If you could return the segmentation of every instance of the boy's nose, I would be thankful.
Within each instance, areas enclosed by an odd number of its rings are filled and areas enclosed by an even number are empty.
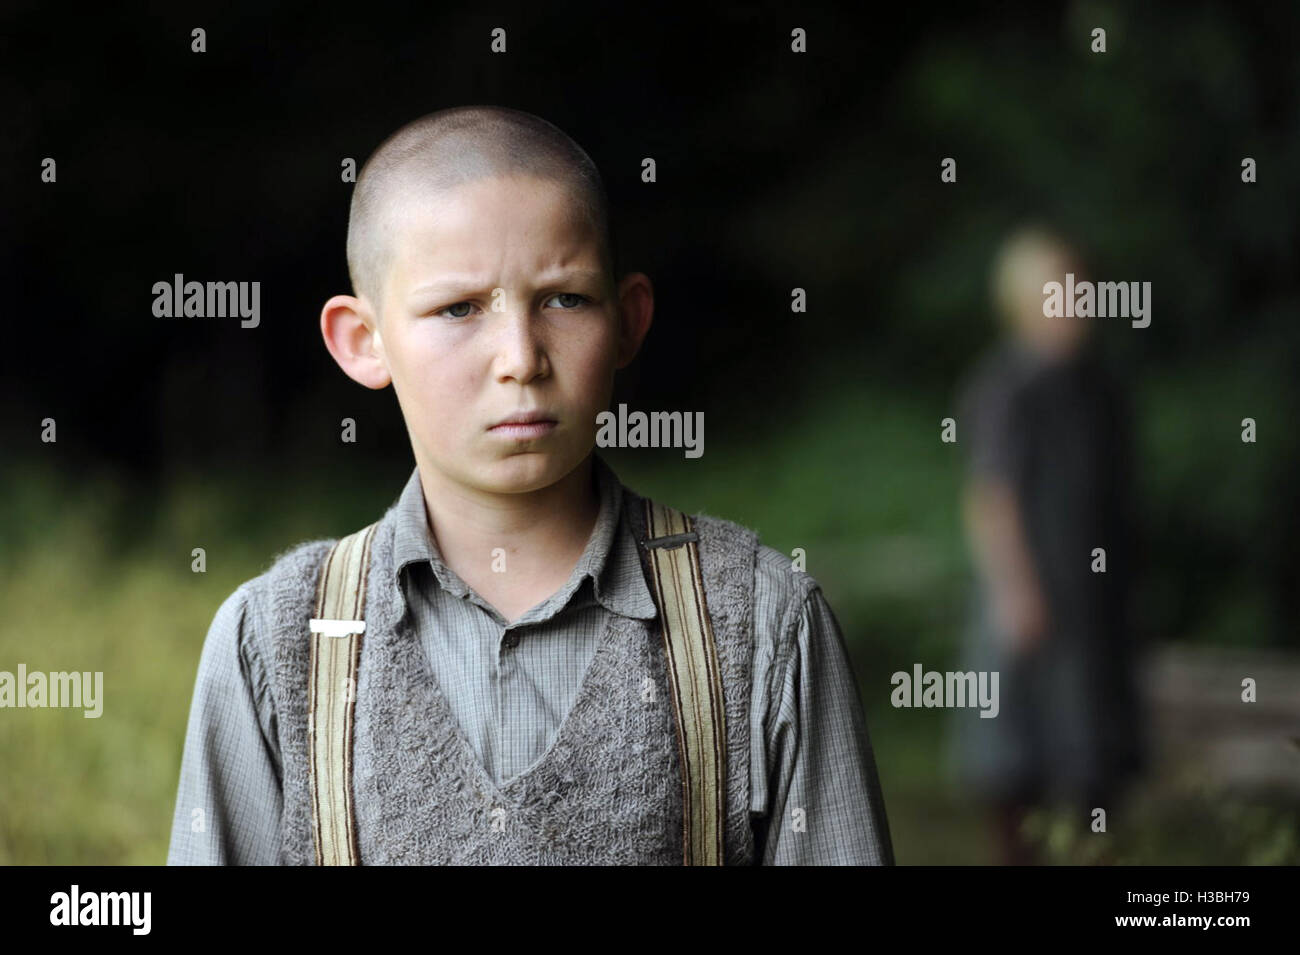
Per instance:
[[[500,320],[496,340],[496,376],[502,380],[513,379],[522,383],[549,373],[549,362],[543,337],[537,326],[535,317],[525,309],[513,309],[495,316]]]

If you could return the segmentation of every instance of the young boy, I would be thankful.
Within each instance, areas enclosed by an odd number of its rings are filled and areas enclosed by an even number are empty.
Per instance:
[[[999,718],[985,721],[959,712],[950,754],[968,793],[991,808],[1000,863],[1034,864],[1038,855],[1021,830],[1030,810],[1053,802],[1072,802],[1078,826],[1087,826],[1096,807],[1113,813],[1121,791],[1145,760],[1144,730],[1136,679],[1137,653],[1127,616],[1132,564],[1130,535],[1131,417],[1121,380],[1104,365],[1089,318],[1044,315],[1044,285],[1086,272],[1078,254],[1064,238],[1037,225],[1013,232],[999,251],[993,273],[994,301],[1006,334],[969,372],[960,389],[961,420],[967,421],[968,476],[963,504],[977,572],[971,618],[965,633],[966,668],[1001,672],[1002,702]],[[1106,550],[1106,573],[1094,572],[1094,547]]]
[[[216,614],[199,664],[175,812],[168,864],[893,864],[892,849],[865,721],[838,625],[815,580],[741,526],[702,514],[680,520],[625,488],[594,450],[598,415],[609,405],[615,370],[631,363],[652,322],[653,286],[643,273],[617,276],[602,179],[586,153],[555,126],[529,114],[494,107],[464,107],[431,114],[393,133],[365,164],[352,196],[347,249],[354,294],[334,296],[320,314],[324,342],[345,373],[368,388],[394,387],[417,462],[404,491],[350,558],[332,556],[333,539],[301,543],[231,594]],[[324,615],[319,590],[349,570],[367,585],[348,613]],[[347,673],[340,709],[325,701],[339,672]],[[342,671],[321,669],[346,644]],[[703,598],[691,604],[693,578]]]

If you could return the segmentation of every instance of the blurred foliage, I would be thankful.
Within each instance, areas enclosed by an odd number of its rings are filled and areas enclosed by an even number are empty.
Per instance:
[[[1242,794],[1221,790],[1151,795],[1130,802],[1123,816],[1108,815],[1106,833],[1092,832],[1090,814],[1080,814],[1057,808],[1035,810],[1025,821],[1024,833],[1035,846],[1044,865],[1300,865],[1300,815],[1293,798],[1247,799]]]

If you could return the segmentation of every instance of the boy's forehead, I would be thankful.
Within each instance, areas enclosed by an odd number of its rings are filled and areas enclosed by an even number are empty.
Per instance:
[[[404,191],[390,209],[386,231],[393,246],[391,258],[393,269],[405,279],[415,279],[415,272],[428,273],[446,269],[467,270],[494,266],[508,250],[524,262],[535,262],[540,268],[567,262],[591,265],[600,259],[598,232],[563,184],[547,180],[513,177],[493,177],[439,190],[416,188]]]
[[[560,182],[521,175],[502,175],[478,178],[454,185],[440,186],[409,179],[391,190],[387,203],[388,218],[407,228],[428,229],[452,227],[488,217],[546,217],[560,223],[576,224],[584,218],[572,190]]]

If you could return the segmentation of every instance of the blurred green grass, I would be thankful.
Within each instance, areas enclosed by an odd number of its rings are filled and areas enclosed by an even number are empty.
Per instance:
[[[264,570],[274,556],[299,540],[343,534],[377,517],[400,491],[405,475],[366,470],[170,475],[160,495],[141,495],[106,473],[65,473],[28,463],[8,468],[0,479],[0,600],[8,625],[0,631],[0,669],[104,671],[104,715],[86,720],[80,710],[12,709],[0,713],[0,863],[157,864],[165,860],[188,707],[202,642],[217,607],[239,584]],[[893,710],[888,705],[889,674],[918,660],[940,670],[954,660],[965,600],[967,570],[958,517],[959,449],[939,442],[940,419],[951,413],[943,402],[837,382],[834,398],[797,404],[766,420],[763,436],[719,442],[716,425],[704,458],[683,462],[672,452],[604,452],[624,482],[646,495],[742,522],[783,553],[800,546],[842,624],[863,694],[899,863],[983,863],[993,858],[978,809],[953,789],[942,771],[943,712]],[[1140,809],[1143,835],[1123,861],[1265,861],[1294,854],[1295,832],[1264,810],[1194,793],[1175,793]],[[1183,425],[1191,407],[1204,402],[1205,381],[1169,376],[1150,379],[1143,395],[1144,445],[1157,451],[1142,477],[1144,494],[1160,494],[1166,512],[1204,486],[1185,473],[1222,455]],[[1234,591],[1206,625],[1216,637],[1223,618],[1258,613],[1259,595]],[[1230,509],[1257,492],[1261,475],[1248,469],[1219,494]],[[1195,818],[1223,833],[1190,853],[1179,829]],[[1071,848],[1048,821],[1041,826],[1059,861],[1088,861]],[[191,572],[193,547],[206,548],[207,573]]]

